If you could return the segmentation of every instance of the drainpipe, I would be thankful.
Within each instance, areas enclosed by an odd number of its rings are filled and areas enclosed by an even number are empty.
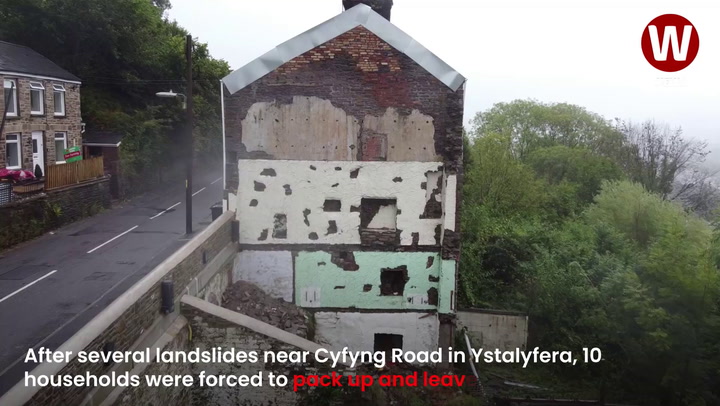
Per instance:
[[[15,89],[15,82],[11,80],[10,91],[6,96],[4,106],[4,110],[2,118],[0,122],[0,136],[3,134],[4,126],[6,119],[7,113],[9,106],[9,100],[13,90]]]

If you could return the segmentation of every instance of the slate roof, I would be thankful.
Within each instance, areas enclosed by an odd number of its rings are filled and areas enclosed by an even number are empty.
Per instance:
[[[81,82],[79,78],[56,64],[52,61],[33,50],[27,47],[3,41],[0,41],[0,72],[14,73],[19,74],[40,76],[74,82]]]
[[[83,145],[88,146],[108,146],[106,147],[114,146],[119,147],[124,134],[118,132],[110,131],[87,131],[83,135],[82,139]]]
[[[285,63],[302,54],[358,26],[364,27],[392,46],[412,59],[430,73],[454,91],[461,87],[466,80],[463,76],[396,26],[364,4],[360,4],[317,26],[289,40],[262,56],[226,76],[223,81],[229,92],[233,94],[270,73]]]

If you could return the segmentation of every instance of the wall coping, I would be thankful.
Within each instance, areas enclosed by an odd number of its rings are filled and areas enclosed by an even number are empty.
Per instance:
[[[32,370],[29,374],[33,376],[49,376],[57,374],[71,361],[76,357],[78,353],[89,345],[127,311],[131,308],[134,303],[144,295],[164,277],[176,267],[188,256],[201,246],[204,241],[214,234],[226,224],[234,219],[235,211],[228,211],[213,222],[205,229],[166,259],[143,278],[128,289],[60,346],[55,351],[72,351],[72,356],[66,362],[58,363],[42,363]],[[23,379],[12,387],[4,396],[0,397],[0,404],[7,405],[22,405],[29,401],[42,387],[26,387]]]
[[[457,309],[458,313],[464,312],[469,313],[492,314],[499,315],[520,316],[524,317],[528,317],[528,314],[519,311],[503,310],[490,309],[476,308],[463,308],[461,309]]]

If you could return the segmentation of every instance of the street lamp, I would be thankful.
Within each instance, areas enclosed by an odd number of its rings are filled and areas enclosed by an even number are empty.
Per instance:
[[[193,42],[191,34],[186,36],[186,48],[187,74],[186,91],[187,95],[176,93],[171,90],[167,92],[157,92],[156,96],[163,98],[181,98],[183,103],[183,108],[186,112],[187,137],[186,178],[186,235],[192,235],[192,188],[193,154],[193,105],[192,101],[193,89],[192,64],[192,58]]]
[[[157,97],[166,98],[181,98],[183,105],[183,109],[184,111],[187,107],[187,99],[185,95],[180,93],[176,93],[171,90],[167,92],[157,92],[156,95]]]

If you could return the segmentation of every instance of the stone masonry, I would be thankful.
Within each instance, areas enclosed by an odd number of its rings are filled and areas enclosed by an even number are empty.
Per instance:
[[[67,147],[82,146],[81,121],[80,85],[76,83],[71,83],[61,80],[52,80],[13,76],[9,75],[0,75],[0,84],[4,83],[5,78],[15,80],[19,108],[17,117],[7,117],[3,131],[0,137],[0,168],[4,168],[6,164],[6,147],[5,138],[7,134],[21,134],[21,155],[22,169],[33,170],[32,147],[32,131],[43,131],[44,135],[45,157],[45,166],[54,165],[56,155],[54,138],[56,132],[63,132],[67,134]],[[43,83],[45,88],[44,95],[44,115],[32,115],[30,107],[30,81]],[[65,116],[54,116],[53,84],[62,84],[65,89]],[[0,111],[4,112],[6,96],[4,86],[0,86]]]

